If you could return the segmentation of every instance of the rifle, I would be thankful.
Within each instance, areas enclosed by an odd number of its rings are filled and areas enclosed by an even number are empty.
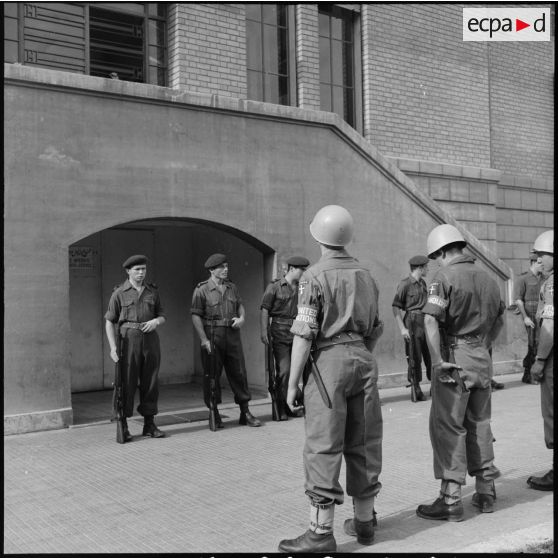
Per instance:
[[[332,408],[332,404],[320,374],[319,370],[316,364],[313,356],[310,351],[309,356],[310,372],[312,373],[322,399],[326,406],[330,409]]]
[[[116,419],[117,426],[116,441],[121,444],[125,443],[124,428],[125,415],[124,411],[123,388],[121,365],[122,353],[122,339],[118,325],[116,328],[116,344],[118,360],[115,364],[115,379],[113,384],[114,388],[113,397],[113,406],[114,410],[113,415],[115,421]]]
[[[408,365],[408,381],[411,383],[406,386],[411,388],[411,402],[417,402],[416,386],[418,383],[415,377],[416,372],[415,363],[415,348],[414,335],[409,327],[408,329],[410,338],[409,340],[405,339],[406,349],[406,354]]]
[[[272,421],[280,421],[280,414],[277,395],[277,373],[275,367],[272,345],[272,335],[268,326],[267,335],[268,342],[265,346],[266,374],[268,378],[268,390],[271,396],[272,412]]]
[[[217,431],[217,421],[216,382],[214,346],[214,326],[211,322],[210,329],[210,343],[209,364],[209,427],[212,432]]]

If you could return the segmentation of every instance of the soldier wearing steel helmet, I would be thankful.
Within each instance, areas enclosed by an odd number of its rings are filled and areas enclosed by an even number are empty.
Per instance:
[[[548,449],[553,449],[553,356],[554,308],[553,285],[553,244],[554,230],[549,230],[539,235],[535,241],[533,248],[540,260],[544,271],[548,276],[541,287],[536,319],[540,328],[539,339],[537,347],[536,359],[530,370],[532,383],[540,384],[541,396],[541,410],[543,418],[545,443]],[[548,491],[553,490],[553,467],[542,476],[530,476],[527,481],[528,485],[535,490]]]
[[[311,352],[316,366],[308,377],[304,389],[305,428],[306,434],[303,455],[305,475],[305,492],[310,501],[310,527],[298,538],[280,541],[279,552],[335,552],[336,543],[333,533],[334,505],[343,503],[344,493],[339,481],[339,472],[344,454],[347,473],[347,494],[353,497],[354,517],[345,521],[345,532],[356,537],[361,544],[371,545],[374,537],[374,499],[381,487],[379,479],[382,461],[382,418],[377,385],[378,369],[372,351],[384,327],[378,317],[378,288],[369,271],[343,248],[352,240],[354,226],[352,216],[345,208],[332,204],[318,211],[310,226],[310,233],[320,245],[321,259],[305,271],[299,283],[298,312],[291,331],[294,335],[287,402],[294,412],[302,407],[296,406],[298,382]]]
[[[496,495],[494,482],[501,474],[494,464],[493,435],[490,427],[491,413],[491,389],[490,382],[493,372],[490,352],[492,344],[503,325],[502,316],[505,306],[501,299],[498,285],[486,272],[475,265],[474,258],[463,253],[466,243],[458,229],[445,223],[433,229],[427,239],[427,256],[441,265],[428,288],[428,298],[424,307],[426,335],[432,361],[432,403],[430,415],[430,436],[433,449],[435,478],[441,481],[440,495],[432,505],[419,505],[417,515],[425,519],[459,521],[464,517],[460,488],[465,484],[467,473],[475,478],[475,490],[472,503],[483,513],[492,512]]]

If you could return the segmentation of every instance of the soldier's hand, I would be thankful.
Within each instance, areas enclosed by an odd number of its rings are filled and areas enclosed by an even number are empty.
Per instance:
[[[401,333],[404,339],[409,340],[410,340],[410,336],[409,331],[407,328],[402,328]]]
[[[460,371],[462,368],[454,363],[446,362],[442,361],[442,362],[432,366],[433,371],[437,376],[437,380],[443,383],[457,384],[457,381],[451,376],[451,372],[454,370]]]
[[[201,344],[202,349],[206,350],[208,354],[211,354],[211,344],[209,340],[204,340],[206,341],[202,341]]]
[[[525,317],[524,319],[524,323],[526,327],[533,328],[535,327],[535,325],[533,321],[528,317]]]
[[[111,359],[116,363],[120,360],[119,359],[116,349],[111,349],[110,354]]]
[[[244,323],[244,318],[238,317],[234,317],[232,320],[231,328],[239,329]]]
[[[547,361],[541,360],[536,360],[533,364],[530,371],[530,376],[532,384],[540,384],[544,376],[544,368]]]
[[[299,390],[298,386],[292,387],[294,388],[289,387],[287,393],[287,397],[286,401],[289,407],[293,413],[295,413],[304,409],[304,406],[300,404],[297,404],[299,400]]]
[[[262,332],[261,337],[261,342],[268,346],[269,342],[267,334],[263,334]]]
[[[142,332],[146,333],[154,331],[159,324],[159,323],[156,318],[145,322],[141,329]]]

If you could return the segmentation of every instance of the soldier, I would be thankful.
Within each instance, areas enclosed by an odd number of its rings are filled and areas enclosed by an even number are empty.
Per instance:
[[[268,328],[272,341],[272,346],[268,349],[273,351],[276,366],[277,378],[277,401],[279,412],[279,420],[287,420],[289,416],[301,416],[300,413],[293,413],[286,403],[293,337],[290,329],[297,314],[298,284],[302,274],[310,263],[305,257],[293,256],[287,260],[287,271],[285,275],[269,284],[262,298],[260,315],[261,339],[265,345],[269,345]]]
[[[541,286],[544,281],[541,271],[542,265],[537,254],[531,250],[530,259],[530,265],[529,270],[519,276],[516,282],[516,288],[515,303],[518,310],[521,315],[527,332],[528,346],[527,353],[523,361],[524,372],[521,381],[528,384],[531,383],[530,376],[531,367],[535,359],[538,334],[536,315],[539,299],[539,295]]]
[[[404,340],[408,364],[408,379],[411,389],[411,398],[413,402],[426,400],[419,383],[422,379],[421,356],[424,361],[427,378],[431,380],[431,362],[424,330],[424,316],[422,310],[427,298],[427,287],[423,278],[427,271],[428,258],[422,255],[416,255],[409,260],[410,274],[399,283],[392,305],[392,310]]]
[[[333,533],[334,504],[343,504],[344,494],[338,478],[343,456],[345,456],[347,493],[353,497],[354,517],[345,521],[345,531],[356,537],[361,544],[371,545],[374,537],[374,499],[381,487],[379,480],[382,461],[382,418],[377,385],[378,369],[371,352],[384,327],[378,318],[378,288],[369,271],[343,249],[353,238],[353,220],[347,209],[331,204],[319,210],[310,225],[310,232],[321,248],[321,259],[302,274],[299,286],[298,313],[291,330],[294,335],[287,401],[293,412],[302,407],[296,405],[298,383],[311,351],[317,368],[307,377],[304,390],[305,426],[306,435],[303,456],[305,471],[305,492],[310,500],[310,529],[296,539],[280,541],[279,552],[336,552],[336,543]]]
[[[544,426],[544,437],[547,448],[553,449],[553,322],[554,314],[553,291],[553,241],[554,231],[550,230],[543,233],[536,238],[534,245],[534,249],[541,261],[543,270],[548,275],[541,288],[539,304],[536,315],[536,319],[539,323],[540,330],[536,358],[531,368],[531,379],[534,384],[540,383],[541,393],[541,408]],[[526,481],[530,487],[537,490],[548,491],[553,490],[553,467],[542,477],[532,476]]]
[[[441,266],[430,283],[428,299],[424,307],[426,334],[432,360],[432,404],[430,414],[430,435],[434,456],[434,474],[441,482],[440,497],[431,505],[419,505],[417,515],[426,519],[462,521],[464,513],[461,498],[461,486],[465,484],[467,472],[476,478],[476,492],[473,496],[473,503],[482,513],[492,512],[496,495],[494,481],[501,474],[494,464],[493,437],[490,426],[491,414],[491,393],[490,380],[493,373],[489,349],[503,325],[504,304],[501,300],[498,285],[486,272],[476,267],[473,257],[462,253],[466,243],[460,232],[453,226],[446,224],[433,228],[427,239],[427,255]]]
[[[119,358],[116,340],[118,327],[122,338],[122,349],[121,353],[122,363],[124,410],[125,417],[132,417],[135,393],[139,381],[140,402],[137,411],[144,416],[143,436],[161,438],[166,435],[155,426],[154,417],[158,412],[158,375],[160,364],[160,343],[156,328],[166,322],[156,285],[145,281],[148,258],[143,255],[135,255],[130,257],[122,264],[129,278],[113,290],[105,317],[105,329],[110,348],[110,355],[113,362],[118,362]],[[131,441],[132,437],[124,417],[124,442]]]
[[[223,366],[234,396],[235,403],[240,407],[239,424],[255,427],[261,426],[261,422],[250,413],[248,406],[251,396],[248,386],[244,357],[240,334],[240,329],[245,321],[245,310],[236,285],[228,280],[228,268],[227,257],[222,254],[212,254],[205,263],[205,268],[210,272],[210,278],[198,284],[193,294],[191,311],[193,324],[201,342],[201,355],[204,372],[203,390],[205,404],[210,407],[210,371],[211,362],[210,355],[213,351],[216,380],[216,404],[221,403],[221,392],[219,380]],[[218,428],[223,428],[223,422],[217,410],[216,412],[216,423]],[[213,331],[214,346],[209,342]]]

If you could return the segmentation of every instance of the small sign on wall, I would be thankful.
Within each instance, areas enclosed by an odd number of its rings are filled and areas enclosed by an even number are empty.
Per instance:
[[[69,264],[70,270],[91,270],[95,269],[95,256],[96,252],[94,248],[83,246],[69,247]]]

